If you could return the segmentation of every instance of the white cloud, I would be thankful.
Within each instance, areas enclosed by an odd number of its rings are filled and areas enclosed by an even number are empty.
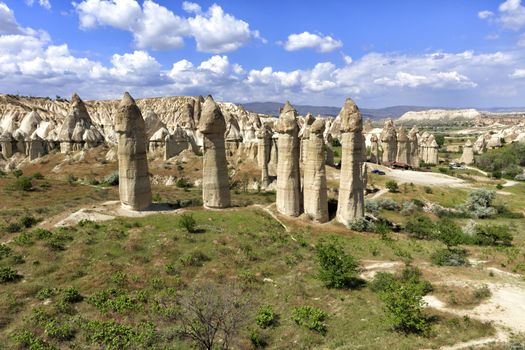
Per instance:
[[[486,19],[493,16],[495,14],[491,11],[486,10],[478,12],[478,17],[481,19]]]
[[[49,0],[38,0],[39,5],[44,8],[49,10],[50,8],[51,10],[51,4]],[[26,4],[29,6],[33,6],[35,0],[25,0]]]
[[[73,3],[80,20],[80,28],[85,29],[93,29],[99,26],[109,26],[119,29],[128,31],[132,33],[136,47],[142,49],[150,48],[156,50],[174,49],[183,46],[185,37],[191,36],[195,38],[198,50],[203,52],[220,53],[232,51],[237,49],[259,35],[258,31],[251,31],[248,23],[238,19],[232,15],[225,13],[221,7],[214,4],[204,13],[198,4],[186,1],[181,5],[187,13],[193,13],[195,17],[180,17],[165,7],[158,4],[152,0],[145,0],[142,6],[135,0],[85,0],[79,3]]]
[[[521,78],[525,78],[525,69],[515,69],[513,73],[509,75],[512,78],[516,78],[520,79]]]
[[[22,32],[22,30],[18,24],[15,18],[13,11],[4,3],[0,1],[0,34],[18,34]]]
[[[337,49],[342,47],[343,43],[339,40],[334,39],[330,36],[324,36],[310,33],[306,31],[299,34],[290,34],[287,40],[284,44],[285,50],[290,51],[294,51],[308,48],[317,50],[319,52],[324,52],[322,53],[330,52]]]
[[[515,30],[515,31],[519,30],[525,26],[525,7],[521,5],[521,0],[507,0],[499,5],[497,14],[495,14],[491,11],[486,10],[478,12],[478,17],[485,20],[489,21],[489,23],[495,23],[505,29]]]

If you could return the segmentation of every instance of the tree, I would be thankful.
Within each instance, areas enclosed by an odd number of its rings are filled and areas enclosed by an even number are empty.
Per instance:
[[[242,325],[245,322],[248,309],[248,302],[241,295],[240,291],[230,286],[206,284],[201,284],[189,288],[180,301],[180,307],[181,311],[179,316],[180,326],[178,329],[178,334],[183,337],[191,340],[201,349],[205,349],[210,350],[218,348],[223,349],[228,349]]]
[[[319,266],[319,272],[318,277],[324,284],[328,288],[349,288],[359,284],[359,280],[355,277],[358,265],[356,261],[351,255],[346,253],[340,243],[336,239],[331,239],[328,243],[320,242],[317,247],[317,258]]]
[[[460,227],[456,224],[451,219],[445,218],[442,219],[435,225],[436,229],[436,237],[446,245],[449,250],[456,246],[460,244],[464,241],[463,233]]]

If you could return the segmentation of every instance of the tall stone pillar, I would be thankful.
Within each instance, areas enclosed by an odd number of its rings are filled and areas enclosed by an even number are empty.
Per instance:
[[[397,134],[397,152],[396,161],[402,163],[409,164],[409,157],[410,147],[407,133],[404,127],[402,126],[401,126]]]
[[[467,165],[473,164],[474,162],[474,158],[473,145],[469,138],[463,147],[463,152],[460,161],[461,163],[465,163]]]
[[[152,201],[152,197],[146,152],[147,145],[145,125],[142,115],[133,98],[126,91],[117,109],[115,120],[115,131],[118,135],[119,188],[120,199],[123,207],[127,209],[136,210],[143,210],[150,206]]]
[[[363,164],[363,155],[365,147],[362,135],[363,125],[361,113],[353,100],[348,97],[340,113],[341,120],[341,124],[340,128],[341,132],[342,149],[341,166],[340,183],[337,214],[337,220],[347,226],[354,219],[364,217],[364,197]]]
[[[258,145],[258,161],[261,168],[261,183],[264,188],[269,187],[269,173],[268,169],[270,158],[271,149],[272,143],[272,132],[266,125],[262,125],[262,127],[257,131]]]
[[[419,155],[420,149],[418,142],[418,130],[416,126],[413,126],[409,132],[408,134],[409,150],[409,164],[415,169],[419,168],[420,159]]]
[[[297,116],[297,112],[288,101],[281,111],[280,116],[275,129],[279,134],[277,149],[278,153],[276,199],[277,209],[280,213],[291,216],[299,216],[302,212],[300,175],[299,160],[299,146]]]
[[[381,162],[381,156],[379,142],[377,135],[373,134],[370,139],[371,144],[370,151],[370,161],[371,163],[380,164]]]
[[[202,184],[203,190],[203,203],[205,207],[212,208],[225,208],[231,205],[229,186],[229,179],[225,149],[225,145],[224,134],[226,130],[226,123],[223,115],[220,109],[211,96],[208,96],[204,102],[198,127],[198,131],[202,132],[203,138],[204,157],[203,164],[203,180]]]
[[[302,163],[306,162],[307,146],[310,133],[310,128],[313,123],[314,123],[315,119],[312,114],[308,113],[304,118],[304,123],[300,131],[299,130],[300,146],[301,150],[300,151],[300,162]]]
[[[432,139],[430,144],[428,146],[428,164],[432,164],[435,165],[439,164],[439,154],[438,156],[439,147],[435,139]]]
[[[5,132],[0,135],[0,146],[3,157],[6,159],[10,158],[13,154],[13,139],[12,134],[7,131],[3,131]]]
[[[333,167],[335,163],[334,162],[334,152],[332,144],[333,140],[333,139],[330,133],[326,134],[325,132],[325,137],[326,143],[325,141],[326,161],[326,165],[331,166]],[[326,126],[325,124],[325,128],[326,130]]]
[[[325,157],[323,133],[325,128],[325,124],[324,120],[319,118],[313,122],[311,126],[308,141],[305,146],[307,150],[306,155],[304,171],[304,212],[310,216],[315,221],[322,223],[328,221],[328,208],[327,185],[325,165]]]
[[[397,152],[397,147],[396,132],[393,121],[390,118],[385,124],[382,132],[380,136],[383,151],[382,158],[382,163],[389,162],[393,162],[396,160]]]

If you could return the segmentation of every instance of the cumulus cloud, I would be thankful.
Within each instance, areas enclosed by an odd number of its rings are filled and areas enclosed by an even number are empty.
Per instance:
[[[521,0],[507,0],[499,5],[498,9],[498,13],[496,14],[488,10],[480,11],[477,16],[482,19],[487,20],[491,23],[495,23],[505,29],[515,30],[515,31],[519,30],[525,26],[525,7],[521,4]]]
[[[509,75],[512,78],[519,78],[517,79],[525,78],[525,69],[515,69],[513,73]]]
[[[186,1],[182,5],[183,10],[194,15],[194,17],[183,17],[176,14],[152,0],[145,0],[142,6],[135,0],[85,0],[79,3],[73,3],[79,17],[81,28],[87,30],[102,26],[109,26],[119,29],[128,31],[132,33],[136,47],[142,49],[150,48],[156,50],[174,49],[183,46],[185,37],[192,37],[196,40],[197,50],[204,52],[221,53],[232,51],[237,49],[259,35],[257,31],[252,31],[246,22],[236,18],[232,15],[224,12],[220,6],[213,4],[205,13],[198,4]]]
[[[49,0],[38,0],[39,5],[44,8],[49,10],[50,8],[51,10],[51,4]],[[28,6],[33,6],[33,5],[35,2],[35,0],[25,0],[25,1]]]
[[[285,50],[290,51],[295,51],[303,49],[315,49],[316,51],[324,53],[333,51],[343,46],[343,43],[339,40],[334,39],[330,36],[324,36],[307,32],[308,31],[298,34],[290,34],[287,40],[284,44]]]

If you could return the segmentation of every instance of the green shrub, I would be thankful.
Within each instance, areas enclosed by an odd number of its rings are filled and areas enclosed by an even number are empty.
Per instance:
[[[46,240],[52,237],[53,235],[54,234],[50,231],[45,229],[39,228],[36,229],[32,231],[32,233],[35,237],[36,239],[41,240]]]
[[[43,288],[36,294],[36,298],[40,300],[44,300],[48,299],[52,297],[56,294],[56,290],[52,288]]]
[[[108,289],[97,292],[90,296],[87,300],[87,302],[103,312],[107,312],[109,311],[116,312],[122,314],[130,310],[134,310],[140,307],[139,301],[137,297],[124,292],[124,291],[114,288],[108,288]]]
[[[37,337],[37,335],[32,332],[25,330],[21,331],[13,336],[14,339],[19,345],[31,350],[56,350],[57,348],[49,344]]]
[[[14,185],[15,190],[22,191],[29,191],[33,190],[33,186],[32,183],[31,178],[23,176],[17,178]]]
[[[497,210],[493,207],[493,203],[496,197],[496,193],[492,190],[481,189],[477,189],[471,192],[470,192],[466,202],[463,208],[466,212],[476,218],[488,218],[493,216],[497,214]]]
[[[51,320],[44,326],[45,334],[52,338],[62,341],[70,340],[75,336],[75,331],[72,326],[68,323],[64,323],[60,324],[55,320]]]
[[[178,178],[175,183],[176,187],[181,188],[189,188],[191,187],[191,183],[185,178],[183,177],[179,178]]]
[[[137,333],[132,327],[118,323],[112,320],[110,321],[90,321],[85,326],[87,340],[92,343],[97,344],[106,349],[123,349],[135,346],[138,344],[133,344],[133,341],[137,335]]]
[[[197,223],[192,214],[182,214],[179,219],[178,224],[179,228],[186,230],[189,234],[195,232],[196,227]]]
[[[44,176],[39,172],[35,172],[34,174],[33,172],[32,178],[38,180],[44,179]]]
[[[78,290],[72,287],[70,287],[65,289],[62,293],[62,300],[68,303],[77,303],[83,300],[83,296],[80,294]]]
[[[293,309],[291,319],[296,323],[309,329],[317,332],[324,335],[327,331],[327,326],[324,322],[328,315],[323,311],[315,307],[310,306],[306,306],[296,307]]]
[[[432,188],[429,186],[425,186],[424,188],[424,192],[427,194],[432,194],[433,192]]]
[[[1,260],[6,257],[10,256],[12,253],[12,249],[8,246],[5,244],[0,244],[0,260]]]
[[[385,186],[388,190],[390,192],[395,193],[399,192],[399,187],[397,182],[393,180],[390,180],[386,182]]]
[[[320,279],[327,288],[349,288],[356,287],[360,281],[356,277],[356,273],[358,265],[356,261],[351,255],[346,253],[340,243],[334,239],[333,239],[325,243],[321,241],[316,248],[316,252],[319,268],[318,278]]]
[[[113,186],[117,186],[119,183],[119,172],[117,171],[115,171],[105,176],[103,182],[108,185]]]
[[[267,346],[268,344],[264,336],[258,333],[254,330],[253,329],[250,333],[249,338],[251,343],[254,348],[263,348]]]
[[[436,251],[431,257],[432,263],[438,266],[465,266],[469,265],[468,258],[467,260],[468,252],[464,249],[456,248],[452,249],[446,248],[448,249],[441,249]]]
[[[425,216],[417,216],[409,219],[406,225],[405,230],[412,236],[419,239],[433,239],[434,237],[435,226],[431,219]]]
[[[383,272],[380,272],[376,273],[373,279],[368,285],[370,289],[374,292],[379,292],[384,291],[388,289],[392,283],[396,282],[396,278],[393,273]]]
[[[17,178],[21,177],[23,175],[23,171],[19,169],[17,169],[13,171],[13,175]]]
[[[260,327],[264,329],[265,328],[271,327],[275,325],[277,320],[277,316],[272,307],[268,305],[264,305],[266,306],[261,306],[258,310],[256,317],[256,324]]]
[[[22,232],[12,240],[13,243],[20,246],[30,246],[34,243],[33,238],[31,234],[27,232]]]
[[[462,229],[450,219],[445,218],[438,221],[435,226],[435,236],[449,248],[453,247],[466,242],[466,238],[462,231]]]
[[[423,311],[424,303],[423,299],[424,291],[422,284],[411,281],[396,281],[389,284],[387,288],[379,293],[379,297],[383,301],[385,309],[387,323],[395,330],[407,333],[424,333],[428,331],[429,327],[429,322]]]
[[[196,250],[180,258],[180,261],[182,265],[187,267],[189,266],[198,267],[202,266],[204,262],[211,260],[207,255],[200,251]]]
[[[13,233],[20,232],[21,228],[20,224],[16,223],[10,223],[5,227],[5,231],[9,233]]]
[[[16,271],[9,267],[1,267],[0,270],[0,284],[3,283],[14,282],[18,280],[22,277]]]
[[[507,246],[512,245],[513,237],[508,226],[502,225],[477,225],[475,229],[475,235],[473,238],[475,244],[480,245]]]
[[[373,222],[372,222],[368,220],[364,217],[359,217],[361,218],[356,218],[352,220],[348,223],[348,228],[354,231],[361,232],[373,232],[375,227],[374,226]]]
[[[39,222],[39,220],[30,215],[24,215],[20,220],[21,227],[22,226],[26,228],[29,228],[35,225]]]

